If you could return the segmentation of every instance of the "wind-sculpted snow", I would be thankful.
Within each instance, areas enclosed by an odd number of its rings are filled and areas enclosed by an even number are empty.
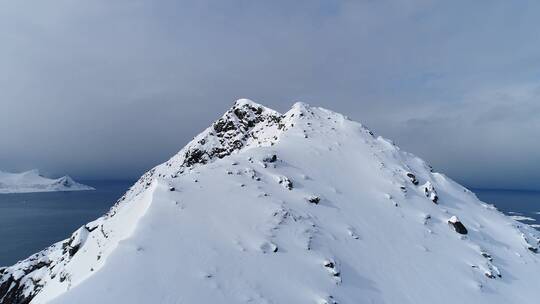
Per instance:
[[[537,303],[539,299],[538,278],[540,267],[538,249],[540,238],[537,231],[506,216],[442,174],[434,172],[426,163],[340,114],[299,103],[283,115],[247,100],[240,100],[222,117],[169,160],[146,173],[103,217],[80,228],[69,238],[13,266],[0,270],[0,303],[268,303]]]
[[[75,182],[71,177],[66,176],[56,179],[51,179],[41,176],[37,170],[26,171],[28,172],[16,173],[0,172],[0,194],[5,193],[19,193],[42,192],[71,191],[94,190],[94,188]]]

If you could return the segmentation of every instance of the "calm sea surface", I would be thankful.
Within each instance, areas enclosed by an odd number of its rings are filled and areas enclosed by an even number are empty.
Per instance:
[[[0,194],[0,265],[10,265],[56,242],[68,238],[71,233],[82,225],[104,214],[128,188],[132,185],[134,181],[110,182],[103,182],[87,181],[83,183],[96,187],[96,191],[61,192],[47,193],[15,194]],[[519,191],[474,189],[474,191],[481,200],[495,205],[500,210],[514,217],[519,217],[524,223],[533,224],[540,224],[540,191]]]
[[[472,191],[476,193],[480,200],[494,205],[501,211],[524,223],[527,223],[540,230],[540,191],[507,190],[472,189]]]
[[[55,192],[43,193],[8,194],[0,194],[0,266],[10,265],[56,242],[68,238],[71,233],[82,225],[102,215],[124,194],[135,181],[82,181],[82,183],[95,187],[96,191]]]

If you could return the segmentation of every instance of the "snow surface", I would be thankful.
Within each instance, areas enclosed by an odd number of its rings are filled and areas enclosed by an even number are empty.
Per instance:
[[[0,171],[0,194],[4,193],[21,193],[40,192],[71,191],[94,190],[95,188],[75,182],[71,177],[66,176],[56,179],[51,179],[43,177],[37,170],[31,170],[20,173],[12,173]]]
[[[0,269],[0,304],[32,299],[32,303],[420,303],[538,303],[540,299],[540,256],[538,252],[540,237],[537,231],[504,215],[491,205],[482,202],[471,192],[440,173],[433,172],[424,161],[399,149],[390,141],[374,135],[360,124],[328,110],[299,103],[283,115],[248,100],[240,100],[219,120],[168,161],[145,174],[106,215],[80,228],[71,237],[11,267]],[[454,218],[467,227],[467,235],[457,234],[448,220]]]
[[[520,215],[519,215],[511,215],[513,216],[509,216],[513,219],[519,221],[536,221],[536,219],[526,216]]]

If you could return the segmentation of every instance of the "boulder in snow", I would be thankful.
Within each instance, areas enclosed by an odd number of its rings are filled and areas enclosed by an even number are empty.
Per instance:
[[[291,190],[293,189],[293,184],[291,180],[288,177],[284,176],[278,176],[277,179],[278,183],[286,188],[286,189]]]
[[[465,235],[469,232],[468,231],[464,225],[459,220],[456,216],[452,216],[448,221],[448,224],[453,227],[453,228],[457,233]]]
[[[424,193],[433,203],[437,204],[439,199],[436,191],[432,183],[428,181],[423,185]]]
[[[321,198],[320,197],[315,195],[310,195],[312,196],[307,197],[307,200],[309,203],[316,204],[316,205],[320,203]]]
[[[410,172],[406,173],[406,175],[414,185],[418,185],[419,183],[414,174]]]

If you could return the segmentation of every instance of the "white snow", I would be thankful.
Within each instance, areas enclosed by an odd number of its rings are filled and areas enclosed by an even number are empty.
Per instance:
[[[19,193],[42,192],[67,191],[95,190],[92,187],[75,182],[71,177],[66,176],[56,179],[51,179],[44,177],[36,170],[31,170],[20,173],[12,173],[0,171],[0,194],[4,193]]]
[[[403,151],[387,140],[377,137],[361,125],[331,111],[299,103],[282,116],[249,100],[241,100],[214,126],[207,129],[170,160],[146,173],[105,216],[82,227],[68,240],[60,242],[22,262],[0,271],[0,285],[13,275],[18,275],[20,290],[34,297],[31,303],[390,303],[411,304],[434,303],[539,303],[540,255],[536,253],[540,239],[537,231],[504,215],[492,206],[479,201],[475,195],[441,173],[433,172],[423,160]],[[459,220],[469,230],[467,235],[459,235],[446,221]],[[37,261],[44,261],[47,265],[34,270]],[[235,110],[247,110],[237,114],[248,119],[237,119]],[[228,128],[227,121],[236,126]]]
[[[448,218],[448,222],[452,223],[456,223],[460,221],[459,220],[456,216],[452,216],[449,220]]]
[[[536,221],[536,219],[529,217],[521,215],[511,215],[513,216],[509,216],[513,219],[519,221]]]

